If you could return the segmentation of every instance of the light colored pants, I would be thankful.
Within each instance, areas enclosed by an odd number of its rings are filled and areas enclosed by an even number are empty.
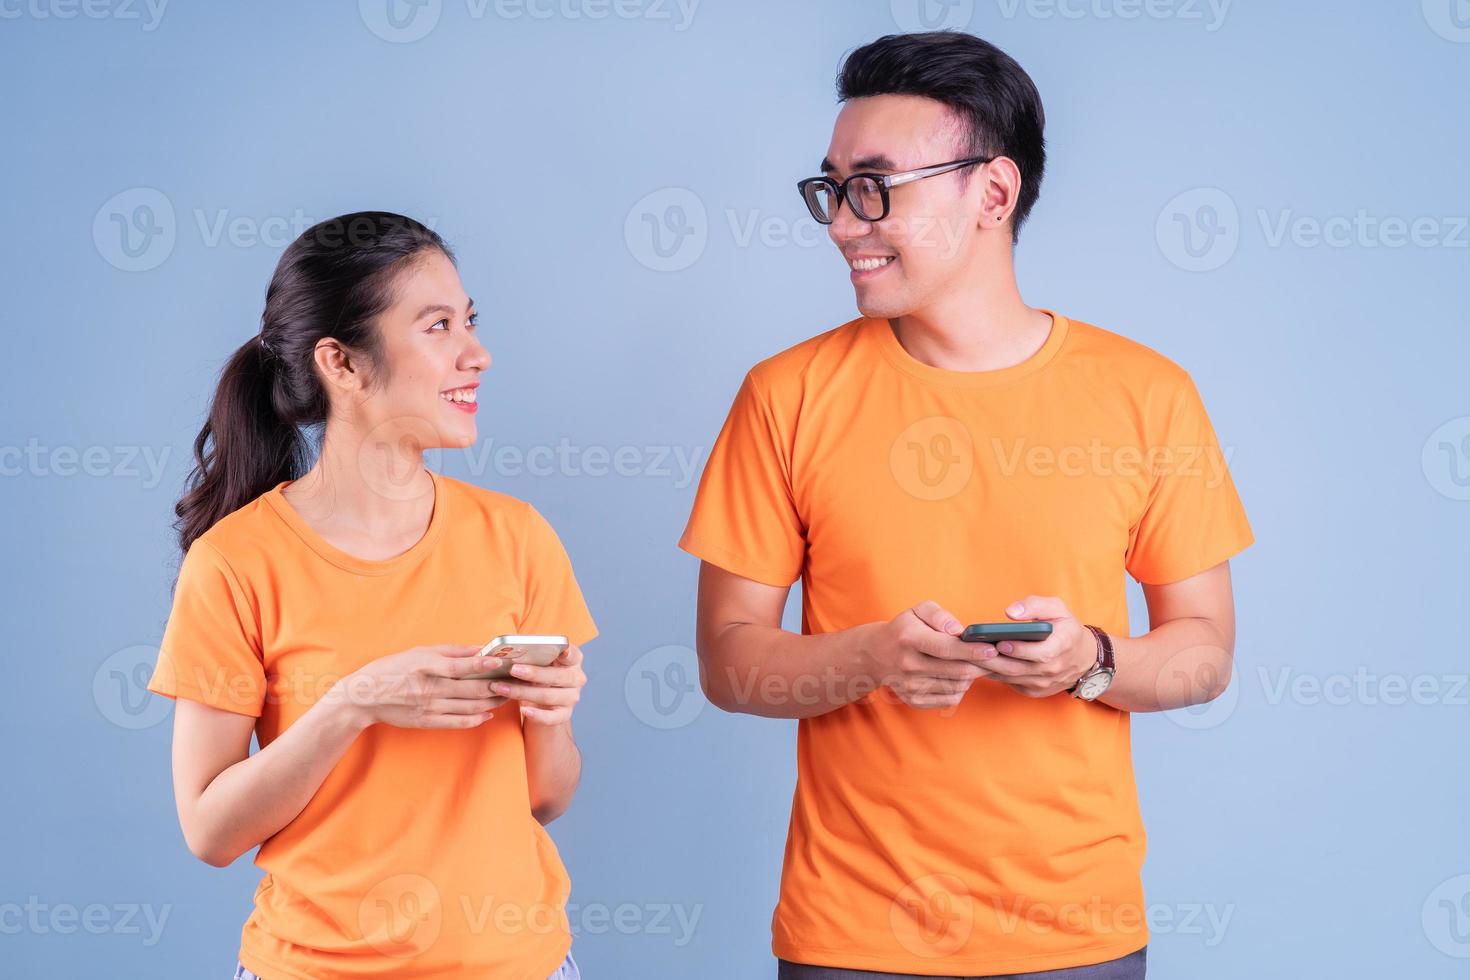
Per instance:
[[[578,967],[570,951],[561,965],[547,980],[580,980],[581,975]],[[237,967],[234,976],[234,980],[263,980],[237,961]]]
[[[1123,957],[1097,964],[1079,967],[1019,974],[989,975],[985,978],[975,977],[968,980],[1145,980],[1147,946]],[[966,980],[966,978],[919,977],[910,975],[854,970],[799,964],[779,960],[778,980],[907,980]]]

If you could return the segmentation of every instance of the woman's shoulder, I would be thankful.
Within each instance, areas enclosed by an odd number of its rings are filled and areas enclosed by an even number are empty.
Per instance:
[[[456,520],[479,519],[493,524],[522,526],[539,516],[532,504],[515,496],[441,474],[436,474],[439,485],[445,489],[450,496],[450,505]]]

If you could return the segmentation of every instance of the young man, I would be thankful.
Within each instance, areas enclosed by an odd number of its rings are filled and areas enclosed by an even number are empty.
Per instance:
[[[851,53],[839,74],[839,112],[820,176],[800,183],[805,200],[848,261],[861,317],[764,360],[748,372],[706,467],[681,547],[702,559],[697,639],[705,694],[725,710],[799,719],[798,774],[772,946],[784,979],[912,975],[1143,978],[1148,937],[1140,875],[1146,847],[1131,765],[1129,715],[1209,701],[1230,679],[1234,624],[1228,559],[1252,542],[1252,534],[1191,377],[1167,358],[1111,332],[1022,302],[1012,271],[1014,238],[1037,198],[1044,167],[1043,110],[1032,80],[1002,51],[968,34],[932,33],[882,38]],[[1049,622],[1050,637],[1039,641],[962,642],[965,623]],[[1124,573],[1143,583],[1152,629],[1130,637]],[[779,628],[788,588],[803,579],[801,634]]]

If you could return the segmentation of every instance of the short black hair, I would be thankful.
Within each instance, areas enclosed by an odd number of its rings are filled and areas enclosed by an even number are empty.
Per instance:
[[[1045,168],[1044,114],[1041,98],[1033,82],[1017,62],[999,48],[973,35],[950,30],[885,36],[851,51],[838,70],[837,87],[838,101],[888,94],[924,96],[947,105],[969,133],[965,156],[1007,156],[1016,163],[1023,179],[1012,225],[1014,241],[1038,197]]]

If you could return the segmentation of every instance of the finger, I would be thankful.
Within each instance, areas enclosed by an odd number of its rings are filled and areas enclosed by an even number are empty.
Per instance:
[[[940,658],[922,655],[922,661],[910,672],[915,675],[952,680],[972,680],[982,673],[983,669],[980,665],[968,660],[959,660]]]
[[[983,663],[997,655],[999,651],[995,643],[983,641],[967,642],[965,647],[969,660]]]
[[[1024,660],[1036,663],[1046,662],[1054,658],[1061,650],[1063,641],[1059,634],[1055,632],[1042,641],[1002,641],[995,646],[1000,655],[1017,660]]]
[[[476,699],[492,696],[492,681],[488,679],[432,677],[424,690],[432,697],[466,699]]]
[[[511,682],[496,682],[494,690],[498,693],[512,699],[539,705],[562,706],[575,703],[579,697],[579,691],[574,688],[550,687],[535,684]]]
[[[1033,675],[1036,669],[1035,663],[1029,661],[1008,656],[1001,654],[986,662],[984,670],[1003,679],[1013,679]]]
[[[464,657],[446,657],[437,663],[435,673],[441,676],[452,678],[463,678],[485,673],[498,668],[505,662],[503,658],[486,656],[468,656]]]
[[[515,678],[532,683],[556,687],[578,687],[585,683],[585,677],[579,669],[571,666],[555,666],[539,667],[527,664],[516,664],[511,669],[511,673]]]
[[[962,661],[986,661],[994,655],[994,647],[988,644],[965,642],[955,635],[936,632],[919,633],[914,643],[915,648],[927,656],[940,659]]]
[[[930,677],[910,678],[903,686],[906,693],[911,697],[917,696],[950,695],[961,694],[968,690],[973,680],[958,680],[946,678]]]
[[[463,699],[443,698],[430,700],[427,707],[430,714],[443,715],[468,715],[488,713],[505,702],[505,698],[485,698],[477,700]]]
[[[921,622],[938,632],[946,635],[955,636],[962,632],[963,628],[956,617],[932,600],[926,600],[914,606],[911,611]]]
[[[1061,599],[1051,596],[1039,596],[1031,595],[1012,604],[1005,610],[1007,616],[1014,620],[1042,620],[1051,621],[1068,618],[1071,614]]]

